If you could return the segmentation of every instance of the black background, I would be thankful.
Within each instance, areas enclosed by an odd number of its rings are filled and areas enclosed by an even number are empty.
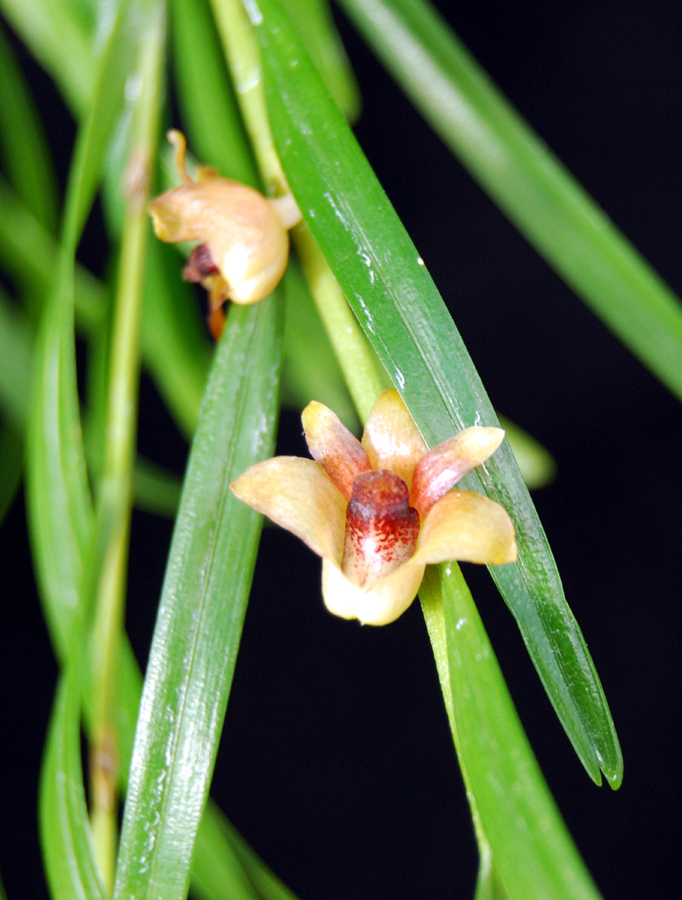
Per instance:
[[[558,479],[534,496],[561,571],[567,595],[586,636],[606,691],[623,746],[626,774],[620,791],[595,787],[583,771],[547,702],[512,620],[484,570],[464,567],[524,724],[562,813],[605,898],[665,897],[679,857],[675,828],[679,797],[679,765],[673,730],[679,707],[679,588],[682,407],[643,369],[524,242],[406,102],[349,27],[339,22],[365,98],[357,135],[451,310],[495,406],[542,441],[558,460]],[[471,897],[476,871],[475,845],[419,605],[389,627],[373,630],[332,618],[321,608],[318,561],[291,536],[266,529],[215,775],[213,795],[256,849],[303,900]],[[456,31],[535,129],[673,288],[682,292],[681,214],[682,10],[674,2],[483,2],[439,5]],[[1,825],[0,864],[9,897],[44,897],[34,812],[38,767],[56,675],[30,572],[21,500],[2,529],[0,568],[4,623],[0,631]],[[147,652],[170,534],[168,522],[137,513],[132,535],[129,624],[141,660]],[[148,455],[181,471],[186,451],[145,380],[139,444]],[[66,160],[72,130],[47,81],[33,71],[58,148]],[[298,417],[284,413],[279,451],[304,454]]]

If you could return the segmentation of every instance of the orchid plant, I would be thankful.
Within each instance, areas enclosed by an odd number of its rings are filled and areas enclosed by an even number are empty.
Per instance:
[[[592,781],[620,785],[624,764],[611,714],[590,653],[564,595],[553,555],[523,478],[540,483],[552,469],[547,453],[512,423],[501,424],[439,292],[352,134],[360,103],[357,86],[324,0],[0,0],[14,44],[0,30],[0,129],[6,169],[0,187],[0,252],[13,300],[0,287],[0,514],[6,515],[24,476],[35,574],[59,673],[40,777],[40,831],[47,883],[53,900],[184,900],[190,888],[202,900],[295,900],[208,797],[244,622],[264,515],[302,539],[322,560],[322,598],[330,613],[370,625],[391,625],[419,595],[480,853],[476,900],[598,900],[600,895],[562,820],[528,743],[458,560],[488,565],[569,741]],[[553,267],[673,393],[682,396],[682,314],[676,299],[501,96],[426,0],[339,0],[339,5],[432,127]],[[127,568],[133,507],[176,519],[146,672],[142,676],[124,628]],[[62,211],[40,117],[12,48],[20,40],[48,72],[78,126]],[[139,453],[136,438],[140,367],[146,370],[192,450],[183,482]],[[78,250],[99,190],[112,263],[100,280],[81,261]],[[311,459],[273,456],[282,395],[300,411]],[[209,291],[207,329],[188,283],[198,282]],[[171,129],[175,166],[162,132],[175,116],[183,130]],[[76,353],[76,335],[88,347],[87,364]]]

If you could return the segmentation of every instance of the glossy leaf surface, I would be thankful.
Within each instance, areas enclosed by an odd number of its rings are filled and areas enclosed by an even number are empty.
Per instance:
[[[173,541],[148,667],[130,772],[115,892],[115,898],[185,898],[194,843],[206,797],[233,673],[261,526],[261,518],[235,498],[228,485],[251,464],[268,456],[272,450],[277,409],[281,335],[280,308],[274,297],[254,306],[233,308],[213,365],[192,450]]]
[[[339,0],[343,7],[423,116],[533,246],[618,337],[672,392],[682,399],[682,303],[514,109],[430,4],[421,0]]]
[[[433,447],[466,426],[499,424],[485,390],[440,295],[347,126],[327,94],[290,25],[274,0],[259,0],[248,5],[261,44],[272,123],[284,168],[301,210],[363,328],[406,403],[428,445]],[[548,542],[510,449],[506,442],[486,466],[467,476],[462,486],[483,492],[503,506],[514,519],[519,547],[519,562],[490,570],[518,623],[531,656],[551,700],[585,768],[598,783],[601,769],[615,787],[621,782],[622,762],[617,737],[596,671],[579,628],[567,604]]]
[[[489,875],[480,885],[476,898],[501,896],[494,889],[498,878],[510,900],[597,900],[600,896],[573,842],[548,789],[518,717],[478,612],[457,564],[429,567],[420,595],[436,659],[451,727],[480,842],[490,849]]]

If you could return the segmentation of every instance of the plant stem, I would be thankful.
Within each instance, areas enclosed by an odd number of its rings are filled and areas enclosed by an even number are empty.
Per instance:
[[[140,64],[141,90],[133,117],[131,149],[125,174],[125,214],[119,278],[113,326],[104,469],[99,499],[95,552],[101,560],[92,642],[94,715],[91,742],[90,775],[92,792],[91,821],[96,854],[106,887],[113,890],[117,827],[118,744],[116,723],[118,668],[122,640],[127,556],[133,491],[139,367],[139,339],[142,290],[149,225],[146,207],[149,191],[150,169],[158,122],[159,80],[165,29],[163,5],[159,3],[158,16],[151,39],[145,43]]]
[[[308,286],[339,362],[347,385],[362,422],[366,419],[378,395],[390,385],[318,246],[305,224],[300,224],[291,232]],[[241,0],[211,0],[246,127],[263,181],[274,192],[287,195],[290,191],[279,160],[270,128],[257,41]]]

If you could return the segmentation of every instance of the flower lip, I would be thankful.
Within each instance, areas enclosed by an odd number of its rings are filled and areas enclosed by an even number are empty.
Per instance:
[[[400,477],[386,470],[362,472],[354,478],[351,500],[347,506],[342,571],[350,581],[361,587],[370,587],[380,578],[395,570],[414,554],[420,527],[419,514],[409,506],[409,493],[406,485]]]

